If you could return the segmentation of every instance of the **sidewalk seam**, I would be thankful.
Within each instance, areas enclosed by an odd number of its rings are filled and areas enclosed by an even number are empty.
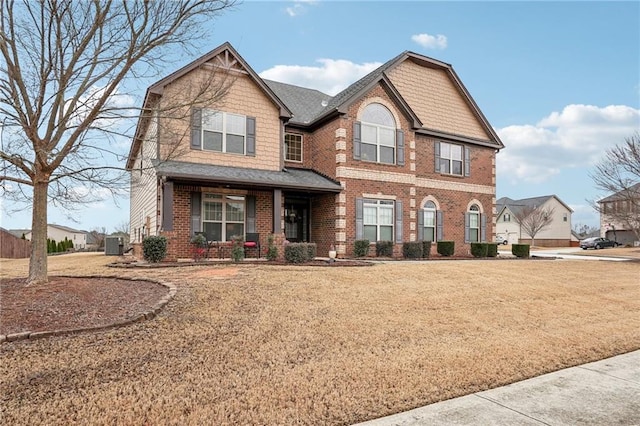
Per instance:
[[[495,404],[521,415],[546,426],[552,426],[552,425],[541,420],[519,411],[505,405],[497,401],[487,397],[482,396],[476,393],[477,394],[472,394],[475,396],[484,400]]]
[[[575,367],[578,368],[603,375],[630,383],[634,384],[635,385],[640,386],[640,382],[635,381],[620,377],[594,369],[579,365]],[[599,362],[601,361],[596,361]]]

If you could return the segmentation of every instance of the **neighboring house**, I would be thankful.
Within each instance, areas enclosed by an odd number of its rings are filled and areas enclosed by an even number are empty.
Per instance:
[[[229,43],[224,44],[148,88],[126,167],[131,173],[131,240],[135,248],[146,235],[165,235],[169,240],[168,259],[193,257],[189,241],[194,232],[205,232],[209,241],[229,242],[233,236],[259,232],[262,249],[267,249],[267,236],[273,233],[279,246],[286,240],[317,243],[318,255],[326,255],[332,246],[342,256],[351,256],[356,239],[395,241],[394,255],[402,255],[401,242],[429,239],[455,241],[456,254],[469,254],[470,242],[492,240],[495,197],[495,155],[503,144],[450,65],[412,52],[403,52],[333,97],[315,90],[261,79]],[[215,72],[215,78],[232,77],[232,84],[223,100],[212,105],[200,103],[173,110],[173,118],[165,112],[173,102]]]
[[[546,227],[535,235],[534,241],[536,246],[551,247],[567,247],[571,246],[572,234],[571,215],[574,211],[555,195],[543,196],[516,200],[504,197],[497,200],[496,234],[508,239],[510,244],[518,243],[531,244],[531,237],[521,227],[516,218],[524,208],[554,209],[550,225]]]
[[[633,230],[640,230],[640,183],[636,183],[627,190],[619,192],[598,201],[600,213],[600,236],[616,241],[622,244],[636,245],[640,245],[640,238]]]
[[[55,224],[47,224],[47,238],[54,240],[57,242],[64,241],[66,237],[68,240],[73,241],[75,251],[76,250],[83,250],[87,248],[87,231],[78,230],[64,226]],[[31,240],[31,231],[30,230],[25,234],[26,240]]]

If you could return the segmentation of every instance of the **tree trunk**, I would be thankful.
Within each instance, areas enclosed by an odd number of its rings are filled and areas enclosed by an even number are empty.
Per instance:
[[[47,213],[48,181],[42,182],[37,181],[33,187],[33,206],[32,219],[31,242],[31,251],[29,269],[28,285],[44,284],[48,281],[47,266]]]

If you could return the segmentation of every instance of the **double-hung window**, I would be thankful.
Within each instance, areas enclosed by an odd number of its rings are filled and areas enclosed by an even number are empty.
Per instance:
[[[202,149],[230,153],[245,154],[246,121],[246,117],[241,115],[211,110],[207,109],[202,109]]]
[[[370,241],[393,241],[394,221],[394,201],[386,200],[379,200],[365,199],[363,202],[363,214],[364,238]]]
[[[245,196],[210,194],[205,193],[202,200],[203,206],[202,210],[203,214],[202,219],[203,225],[202,229],[206,234],[208,239],[214,241],[231,241],[235,236],[245,236]]]
[[[396,154],[396,125],[395,120],[391,112],[384,105],[377,103],[372,103],[366,107],[361,116],[361,160],[390,164],[395,164]]]
[[[469,208],[468,217],[469,242],[480,242],[480,210],[478,206],[474,204]]]
[[[298,134],[285,133],[285,146],[286,154],[285,159],[288,161],[302,162],[302,135]]]
[[[424,229],[423,238],[424,241],[436,241],[436,206],[432,201],[428,201],[425,205],[423,212],[423,225]]]
[[[470,153],[470,148],[462,145],[438,141],[435,144],[435,171],[444,174],[469,177],[470,175],[471,162]]]

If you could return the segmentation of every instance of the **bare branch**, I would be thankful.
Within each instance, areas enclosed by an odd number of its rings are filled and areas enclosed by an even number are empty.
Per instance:
[[[526,232],[527,235],[531,237],[532,245],[535,245],[535,236],[540,232],[549,227],[553,221],[553,216],[555,209],[551,207],[545,207],[525,205],[513,209],[513,214],[516,220],[520,225],[522,230]]]

